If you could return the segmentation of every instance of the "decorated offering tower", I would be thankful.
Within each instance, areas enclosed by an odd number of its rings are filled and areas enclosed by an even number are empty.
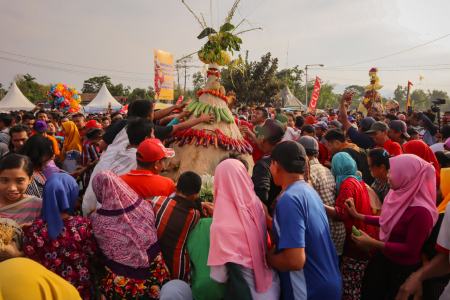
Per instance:
[[[234,101],[233,93],[227,93],[218,80],[220,76],[219,66],[230,65],[231,57],[228,52],[239,51],[242,40],[233,33],[236,28],[230,22],[239,1],[236,1],[227,17],[218,32],[202,23],[196,16],[203,29],[197,39],[209,38],[201,50],[195,53],[203,63],[208,64],[207,79],[204,89],[198,91],[197,98],[185,108],[192,112],[189,119],[200,117],[201,112],[215,115],[214,121],[208,124],[201,123],[189,129],[177,133],[170,138],[164,141],[166,147],[172,147],[176,154],[170,161],[181,161],[180,167],[170,172],[168,176],[174,179],[178,178],[180,174],[186,171],[192,171],[201,175],[208,174],[213,175],[216,167],[222,158],[228,156],[230,151],[236,151],[242,154],[250,166],[249,171],[253,170],[252,146],[245,140],[236,124],[229,108]],[[229,66],[231,68],[237,68],[236,63]]]

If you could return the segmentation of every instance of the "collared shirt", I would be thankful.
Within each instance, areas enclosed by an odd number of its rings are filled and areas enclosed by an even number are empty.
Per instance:
[[[397,156],[403,154],[403,151],[401,147],[398,143],[394,142],[390,139],[389,139],[383,144],[382,148],[388,152],[392,156]],[[375,149],[380,148],[378,145],[373,149]]]
[[[163,257],[170,272],[172,280],[177,279],[187,281],[190,268],[189,263],[189,258],[186,246],[187,237],[199,220],[199,214],[193,201],[177,195],[172,198],[163,196],[155,198],[152,202],[155,213],[155,224],[160,240]]]
[[[335,206],[336,192],[337,188],[336,185],[336,181],[333,175],[329,169],[321,165],[318,159],[314,159],[310,161],[310,178],[316,191],[319,195],[324,204],[333,207]],[[345,227],[344,223],[330,218],[328,220],[329,222],[330,232],[332,239],[337,251],[338,255],[342,255],[343,251],[346,234]]]
[[[164,196],[169,197],[174,191],[175,185],[173,181],[169,178],[158,175],[148,170],[130,170],[129,174],[124,174],[119,177],[126,183],[143,199],[156,196]]]

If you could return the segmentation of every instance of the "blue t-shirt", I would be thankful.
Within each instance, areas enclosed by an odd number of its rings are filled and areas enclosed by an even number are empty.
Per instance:
[[[306,261],[302,271],[279,272],[284,299],[315,299],[326,300],[342,299],[342,279],[339,269],[337,252],[330,235],[328,220],[323,203],[315,190],[303,180],[289,186],[280,198],[277,203],[273,221],[273,232],[278,254],[284,249],[295,248],[305,248]]]

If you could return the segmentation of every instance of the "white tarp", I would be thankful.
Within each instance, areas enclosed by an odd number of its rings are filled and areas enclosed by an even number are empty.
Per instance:
[[[27,110],[31,110],[35,108],[35,104],[34,104],[27,99],[22,93],[17,86],[15,82],[11,85],[11,87],[6,95],[0,102],[0,110],[8,111]]]
[[[109,104],[110,102],[111,104],[111,108],[114,109],[118,109],[122,108],[122,105],[115,99],[112,96],[104,83],[103,83],[102,87],[97,95],[89,104],[85,106],[86,112],[89,108],[89,110],[107,109]]]
[[[299,101],[290,91],[287,84],[283,90],[279,92],[278,97],[282,99],[282,107],[301,107],[305,105]]]

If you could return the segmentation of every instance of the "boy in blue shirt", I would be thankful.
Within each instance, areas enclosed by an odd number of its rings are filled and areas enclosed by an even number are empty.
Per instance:
[[[328,220],[322,201],[314,189],[303,180],[306,167],[306,151],[299,143],[291,141],[285,141],[278,144],[272,151],[270,168],[275,184],[281,186],[284,192],[278,201],[275,210],[272,229],[276,246],[268,254],[267,260],[269,265],[279,271],[284,299],[321,299],[333,300],[342,299],[342,280],[338,265],[338,256],[330,235]]]

